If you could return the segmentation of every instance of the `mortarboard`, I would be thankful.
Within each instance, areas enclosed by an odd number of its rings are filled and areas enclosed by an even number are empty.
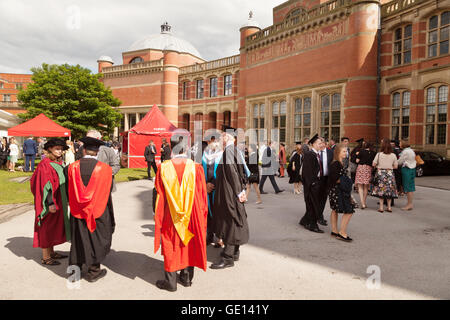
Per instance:
[[[309,144],[312,145],[318,138],[319,140],[319,136],[320,135],[316,134],[310,139]]]
[[[86,150],[97,151],[99,150],[100,146],[101,146],[106,144],[102,141],[101,140],[90,137],[85,137],[79,140],[84,143],[83,144],[83,145]]]
[[[360,138],[359,140],[356,140],[356,142],[361,143],[364,141],[364,138]]]
[[[69,148],[66,143],[65,140],[57,138],[53,138],[55,139],[50,139],[49,141],[45,143],[44,148],[44,150],[47,150],[52,147],[59,146],[63,147],[63,151],[64,150],[70,149]]]

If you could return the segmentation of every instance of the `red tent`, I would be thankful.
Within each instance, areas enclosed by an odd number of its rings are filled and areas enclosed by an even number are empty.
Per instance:
[[[189,141],[190,133],[183,129],[179,129],[170,122],[156,105],[154,105],[144,118],[129,131],[123,134],[124,138],[124,152],[128,152],[128,168],[146,168],[147,164],[144,157],[145,148],[149,144],[150,140],[153,140],[156,146],[157,152],[157,162],[160,162],[160,150],[163,138],[166,138],[168,142],[174,134],[187,136]]]
[[[59,125],[41,113],[41,114],[34,118],[12,128],[8,130],[8,136],[25,136],[48,137],[71,137],[71,131]]]

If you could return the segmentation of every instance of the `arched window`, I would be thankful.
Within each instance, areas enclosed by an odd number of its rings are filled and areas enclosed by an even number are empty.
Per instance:
[[[233,94],[232,93],[233,86],[232,83],[232,76],[231,74],[229,75],[225,75],[224,78],[224,94],[225,96]]]
[[[404,91],[402,92],[395,92],[392,97],[392,122],[391,139],[398,140],[410,138],[409,137],[410,107],[410,91]]]
[[[204,96],[204,80],[202,79],[200,79],[196,81],[197,85],[197,89],[196,96],[197,99],[202,99]]]
[[[448,97],[448,86],[444,85],[438,85],[427,88],[426,93],[426,144],[446,144],[447,130]]]
[[[264,122],[265,118],[265,106],[264,102],[259,104],[255,104],[253,105],[252,114],[253,123],[252,124],[252,128],[256,130],[257,134],[257,141],[261,141],[265,140],[264,132],[265,124]]]
[[[130,62],[130,64],[135,63],[137,63],[144,62],[143,58],[139,57],[137,57],[133,58]]]
[[[331,95],[327,94],[321,97],[321,128],[320,132],[321,136],[327,139],[332,139],[336,141],[340,141],[340,134],[341,96],[338,92]]]
[[[446,11],[439,15],[432,16],[428,22],[428,57],[435,57],[433,56],[448,54],[449,52],[450,25],[450,11]]]
[[[394,65],[399,65],[409,63],[411,62],[412,35],[412,24],[396,29],[394,33]]]
[[[310,137],[311,131],[311,97],[305,97],[303,98],[299,98],[295,99],[294,122],[294,141],[300,141],[306,137]]]
[[[217,97],[218,93],[218,79],[217,77],[213,77],[211,78],[210,79],[210,97]]]
[[[188,100],[189,98],[189,83],[190,82],[186,81],[184,82],[183,83],[182,99],[184,100]]]
[[[225,111],[223,114],[223,124],[229,126],[231,126],[231,111]]]

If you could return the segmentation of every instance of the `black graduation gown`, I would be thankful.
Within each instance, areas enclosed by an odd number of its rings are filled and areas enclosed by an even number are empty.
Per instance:
[[[287,169],[289,177],[289,184],[298,183],[301,181],[300,173],[300,169],[302,164],[302,156],[296,152],[294,152],[290,159],[289,164]],[[293,164],[295,164],[295,170],[292,170]]]
[[[315,152],[313,151],[307,151],[304,155],[303,159],[302,178],[303,185],[304,191],[304,196],[306,207],[306,212],[301,222],[307,225],[317,226],[317,221],[320,217],[321,202],[320,191],[320,181],[318,176],[320,172],[320,165]]]
[[[244,167],[241,159],[238,163],[238,159],[237,148],[233,146],[228,146],[224,151],[222,160],[219,164],[216,171],[216,185],[213,208],[214,215],[213,224],[213,228],[215,233],[218,238],[223,239],[223,242],[228,245],[242,245],[247,243],[249,239],[249,229],[247,219],[247,215],[244,204],[239,201],[238,196],[246,187],[247,179],[244,173]]]
[[[69,265],[77,265],[85,264],[89,266],[101,263],[109,252],[111,247],[112,237],[115,227],[114,213],[112,200],[110,191],[108,202],[104,212],[100,218],[96,219],[96,230],[92,233],[88,230],[85,219],[77,219],[71,215],[70,220],[72,236],[72,241],[69,259]],[[92,158],[80,159],[80,168],[81,176],[84,186],[88,185],[91,175],[98,161]]]

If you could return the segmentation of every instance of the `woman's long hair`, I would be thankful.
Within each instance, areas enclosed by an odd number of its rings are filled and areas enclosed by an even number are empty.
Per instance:
[[[390,140],[386,138],[385,137],[382,141],[381,149],[380,151],[385,154],[389,154],[388,155],[392,153],[392,147],[390,143]]]
[[[338,144],[334,149],[333,158],[333,162],[337,161],[340,162],[341,162],[339,158],[340,152],[341,154],[342,149],[345,149],[345,146],[342,144]]]

